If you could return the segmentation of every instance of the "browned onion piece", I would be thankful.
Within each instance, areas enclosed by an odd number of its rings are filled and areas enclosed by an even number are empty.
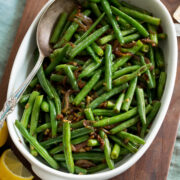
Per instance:
[[[78,160],[74,163],[78,166],[84,168],[88,168],[96,166],[95,164],[90,161],[86,160]]]

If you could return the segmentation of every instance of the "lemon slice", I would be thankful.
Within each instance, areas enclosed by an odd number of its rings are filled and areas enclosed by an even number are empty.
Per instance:
[[[32,180],[33,178],[32,174],[27,170],[14,154],[11,149],[7,149],[2,155],[0,161],[0,179],[3,180]]]
[[[6,142],[8,137],[8,133],[7,124],[5,121],[4,124],[2,128],[1,130],[0,128],[0,147],[2,147]]]

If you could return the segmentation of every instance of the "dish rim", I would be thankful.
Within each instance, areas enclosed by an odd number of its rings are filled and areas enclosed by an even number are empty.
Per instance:
[[[155,127],[148,135],[152,137],[146,137],[146,144],[141,147],[131,158],[121,165],[112,170],[106,170],[108,171],[87,175],[81,175],[81,176],[64,172],[57,170],[54,169],[48,166],[31,155],[26,149],[13,134],[15,133],[17,134],[13,129],[14,129],[13,124],[9,118],[7,118],[8,123],[8,127],[11,138],[18,149],[23,155],[31,164],[32,166],[36,166],[51,174],[52,174],[66,178],[82,179],[99,178],[106,178],[114,176],[120,174],[126,170],[138,161],[144,154],[152,143],[156,136],[161,126],[167,112],[173,92],[175,82],[177,67],[177,42],[175,28],[173,28],[174,24],[170,15],[167,9],[161,1],[154,0],[154,2],[159,3],[162,8],[165,12],[169,21],[169,25],[170,25],[173,32],[173,39],[170,41],[173,42],[174,49],[173,52],[174,56],[172,59],[174,70],[171,75],[171,84],[172,86],[168,88],[166,100],[166,105],[162,105],[161,110],[161,117],[156,125],[156,129]],[[26,38],[29,34],[32,34],[32,30],[36,25],[41,15],[45,10],[48,5],[54,1],[55,0],[49,0],[44,6],[38,14],[33,21],[33,22],[29,28],[20,46],[13,65],[8,86],[8,90],[7,97],[9,97],[12,90],[12,84],[11,79],[14,73],[14,65],[18,57],[20,56],[22,47]],[[159,110],[158,115],[160,111],[160,110]]]

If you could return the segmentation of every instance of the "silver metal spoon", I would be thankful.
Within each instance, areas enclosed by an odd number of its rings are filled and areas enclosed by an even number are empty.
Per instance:
[[[37,73],[42,64],[45,57],[49,56],[52,51],[51,47],[50,46],[49,41],[53,27],[58,17],[61,13],[65,11],[70,13],[75,6],[75,1],[73,0],[54,0],[47,8],[45,12],[43,14],[40,19],[37,27],[36,38],[37,44],[39,51],[39,58],[36,64],[26,79],[22,84],[9,99],[7,99],[1,112],[0,113],[0,129],[1,129],[7,116],[12,112],[19,101],[22,95],[30,83],[31,81]]]

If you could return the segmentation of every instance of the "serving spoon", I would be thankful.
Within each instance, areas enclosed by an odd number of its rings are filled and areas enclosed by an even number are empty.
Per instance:
[[[81,2],[77,0],[75,4],[75,0],[52,0],[52,1],[47,8],[40,18],[37,28],[36,37],[37,44],[39,52],[39,57],[37,62],[31,72],[26,79],[18,89],[7,99],[1,112],[0,113],[0,130],[3,126],[4,122],[8,115],[12,112],[19,101],[22,95],[34,77],[37,73],[41,66],[45,57],[48,57],[52,51],[49,41],[53,27],[56,22],[57,19],[61,13],[65,11],[70,13],[75,6],[77,2]]]

